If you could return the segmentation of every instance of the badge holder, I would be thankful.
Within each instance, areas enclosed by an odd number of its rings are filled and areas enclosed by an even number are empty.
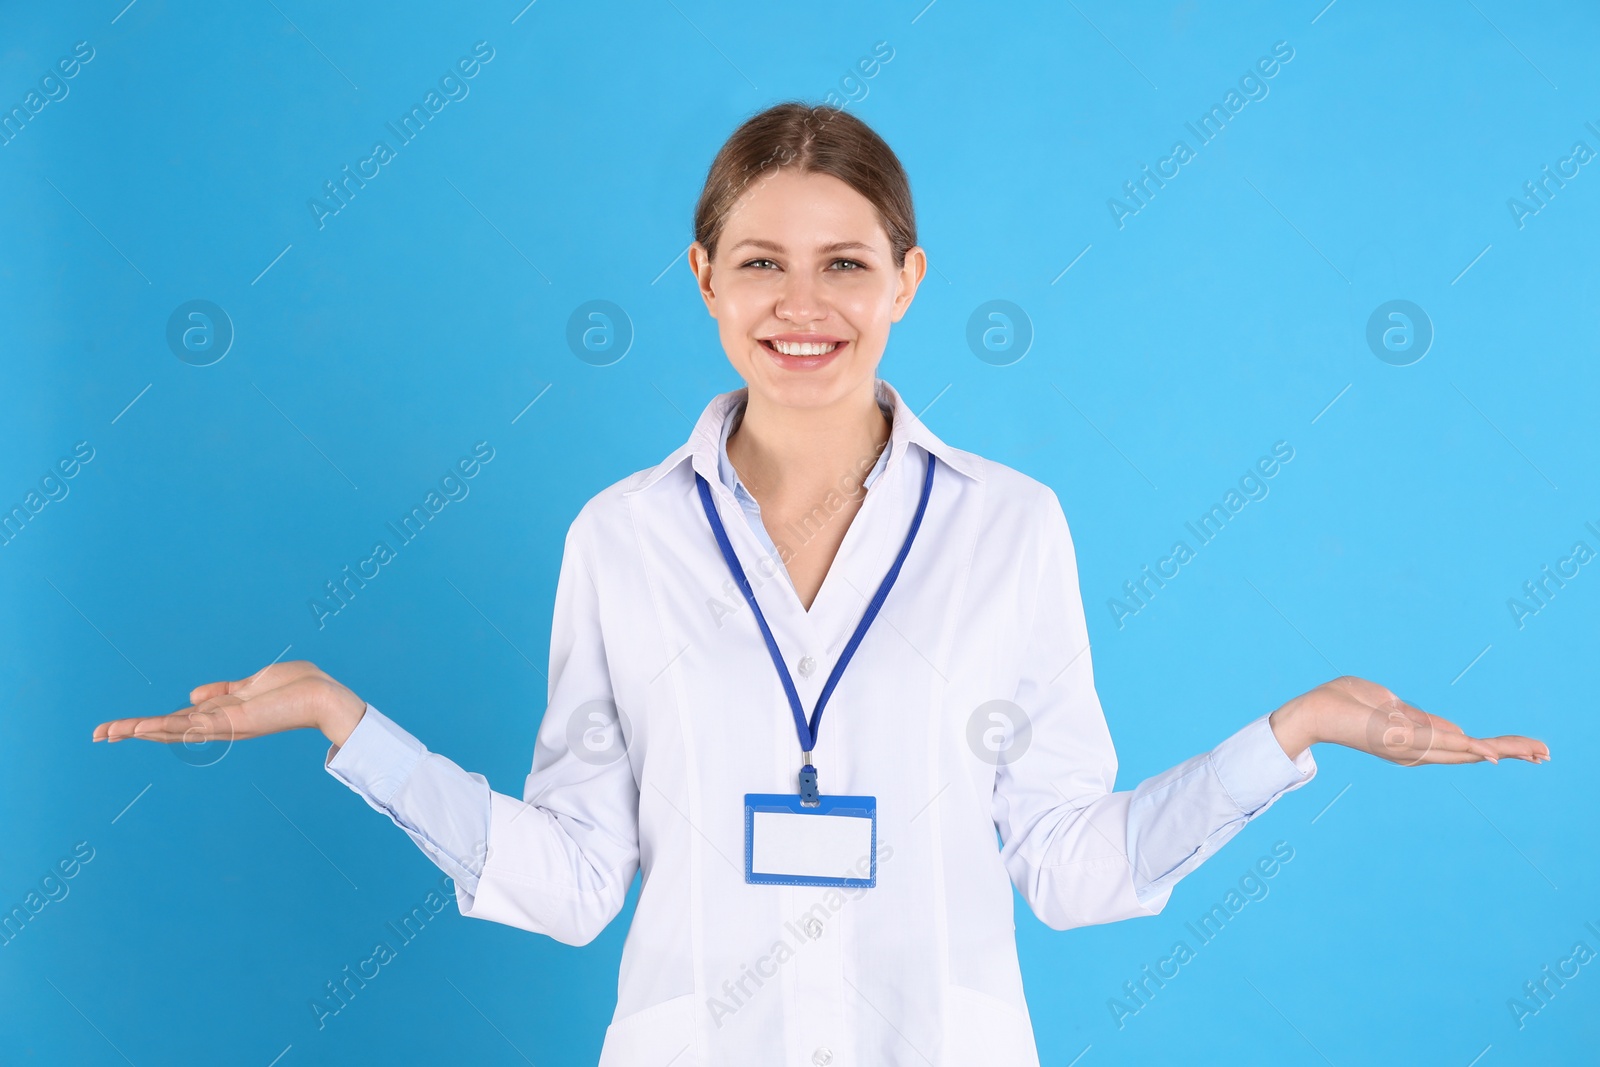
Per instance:
[[[934,476],[935,458],[929,452],[920,499],[907,536],[895,560],[869,604],[823,688],[808,724],[796,687],[715,508],[708,483],[697,471],[695,476],[701,503],[727,565],[756,619],[793,714],[804,763],[799,772],[799,794],[745,793],[745,882],[752,884],[869,888],[876,885],[876,797],[858,795],[819,795],[816,770],[811,761],[824,707],[897,578],[925,514]],[[869,864],[866,876],[848,873],[858,871],[863,860]]]
[[[820,797],[817,806],[806,806],[798,794],[745,794],[745,882],[752,884],[873,888],[876,884],[876,798],[871,796],[830,795]],[[840,873],[859,870],[864,859],[869,865],[866,877]]]

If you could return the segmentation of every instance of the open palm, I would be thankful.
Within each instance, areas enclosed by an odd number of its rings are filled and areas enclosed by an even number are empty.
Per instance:
[[[1332,742],[1360,750],[1401,765],[1456,764],[1514,758],[1536,763],[1550,759],[1548,745],[1523,735],[1505,735],[1483,738],[1468,735],[1454,722],[1411,705],[1380,684],[1352,676],[1342,676],[1292,700],[1280,710],[1288,718],[1289,746],[1296,749],[1312,741]]]
[[[271,664],[244,680],[211,682],[194,688],[189,695],[192,704],[166,715],[115,719],[96,726],[93,739],[114,741],[135,738],[161,742],[195,744],[213,740],[228,741],[251,738],[299,728],[322,728],[330,709],[365,705],[349,690],[307,660]]]

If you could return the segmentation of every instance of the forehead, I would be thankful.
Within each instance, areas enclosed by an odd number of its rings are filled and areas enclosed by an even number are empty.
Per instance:
[[[741,241],[755,240],[793,250],[804,250],[844,241],[857,242],[887,249],[889,240],[875,207],[867,198],[833,175],[786,168],[755,179],[732,206],[723,226],[722,245],[731,248]]]

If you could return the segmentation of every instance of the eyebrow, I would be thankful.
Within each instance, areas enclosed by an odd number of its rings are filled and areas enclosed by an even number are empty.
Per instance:
[[[853,250],[861,250],[872,251],[872,246],[859,242],[847,241],[829,243],[819,247],[818,251],[825,254]],[[750,238],[742,241],[733,246],[736,250],[747,245],[779,253],[785,252],[785,248],[780,244],[762,239]]]

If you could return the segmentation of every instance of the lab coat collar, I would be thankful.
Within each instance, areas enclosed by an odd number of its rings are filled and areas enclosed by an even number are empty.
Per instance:
[[[729,411],[747,399],[749,387],[742,387],[716,396],[708,403],[687,440],[627,491],[630,495],[647,489],[687,460],[695,471],[702,475],[715,491],[727,491],[719,477],[717,463],[722,429]],[[922,422],[887,381],[875,378],[875,394],[881,404],[889,406],[893,412],[885,474],[894,469],[910,444],[917,444],[957,472],[976,481],[983,481],[976,456],[946,444]]]

